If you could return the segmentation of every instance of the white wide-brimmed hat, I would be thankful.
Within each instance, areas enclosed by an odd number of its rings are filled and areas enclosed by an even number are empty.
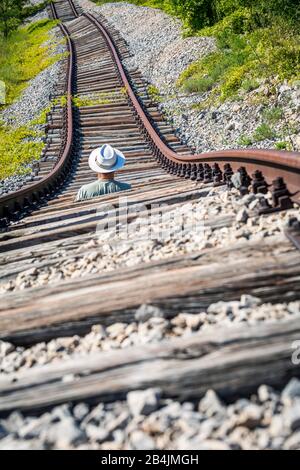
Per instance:
[[[89,165],[91,169],[97,173],[108,173],[113,172],[123,167],[125,163],[125,156],[118,150],[112,147],[108,144],[104,144],[104,145],[92,151],[89,157]]]

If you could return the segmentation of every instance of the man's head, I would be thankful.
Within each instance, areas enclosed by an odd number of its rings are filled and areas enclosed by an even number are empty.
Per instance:
[[[113,179],[115,171],[123,167],[125,163],[125,158],[123,154],[118,150],[112,147],[108,144],[104,144],[103,146],[94,150],[90,155],[89,160],[89,164],[90,168],[98,174],[98,179]]]

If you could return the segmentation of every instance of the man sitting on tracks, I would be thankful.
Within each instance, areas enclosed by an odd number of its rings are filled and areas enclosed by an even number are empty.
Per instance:
[[[87,184],[81,187],[76,197],[76,201],[84,200],[115,192],[131,189],[131,185],[127,183],[116,181],[114,178],[114,172],[124,166],[125,162],[125,156],[118,150],[106,144],[101,147],[96,149],[90,154],[89,163],[90,168],[98,174],[98,180],[89,184]]]

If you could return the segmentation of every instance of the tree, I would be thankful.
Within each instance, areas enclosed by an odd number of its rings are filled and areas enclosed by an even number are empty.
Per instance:
[[[22,9],[26,2],[26,0],[0,0],[0,30],[6,39],[10,32],[16,28],[20,24],[22,16]]]

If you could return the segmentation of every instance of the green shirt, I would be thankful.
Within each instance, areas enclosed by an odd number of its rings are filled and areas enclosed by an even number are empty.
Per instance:
[[[110,180],[104,181],[98,180],[92,183],[84,185],[80,188],[76,197],[76,201],[84,200],[108,194],[126,190],[131,189],[131,185],[127,183],[120,182],[115,180]]]

